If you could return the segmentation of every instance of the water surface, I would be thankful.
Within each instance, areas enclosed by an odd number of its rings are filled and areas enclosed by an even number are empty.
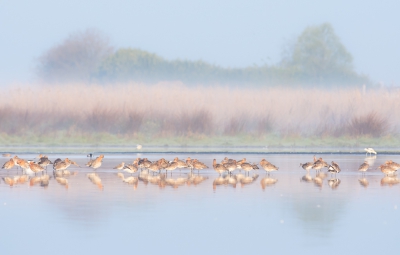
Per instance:
[[[0,236],[3,254],[105,254],[126,253],[153,254],[157,253],[172,254],[231,254],[262,253],[292,254],[296,252],[314,254],[362,253],[369,254],[395,251],[399,226],[400,186],[397,177],[387,178],[375,168],[388,159],[400,162],[400,157],[395,155],[380,155],[376,158],[367,158],[373,166],[363,177],[356,169],[366,158],[361,155],[319,155],[329,162],[333,160],[341,166],[342,172],[336,175],[324,174],[318,175],[312,170],[309,175],[298,164],[312,160],[312,155],[212,154],[106,154],[101,168],[95,171],[83,165],[88,161],[86,155],[65,155],[49,154],[50,159],[69,157],[83,167],[69,169],[76,174],[68,177],[68,187],[57,182],[49,167],[48,173],[50,177],[49,183],[29,180],[10,187],[2,178],[21,175],[21,170],[1,171],[0,196],[0,211],[3,224]],[[213,157],[219,161],[224,157],[239,159],[246,157],[248,161],[258,163],[263,157],[281,168],[269,176],[261,169],[246,176],[237,170],[232,177],[221,177],[211,169],[191,172],[187,170],[177,170],[165,177],[156,175],[138,179],[131,184],[124,183],[112,168],[122,161],[131,163],[135,157],[146,157],[153,161],[162,157],[171,160],[176,156],[180,158],[192,157],[204,162],[211,167]],[[95,172],[102,184],[92,182],[86,175]],[[18,155],[26,159],[33,159],[35,154]],[[125,178],[131,176],[124,172]]]

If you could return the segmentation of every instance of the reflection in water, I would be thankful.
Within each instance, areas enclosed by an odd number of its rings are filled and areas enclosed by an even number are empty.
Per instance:
[[[208,179],[208,177],[205,177],[201,175],[197,174],[197,175],[190,173],[189,174],[187,180],[187,182],[186,182],[189,187],[191,184],[196,185],[198,185]]]
[[[365,178],[358,179],[359,182],[361,186],[365,187],[366,188],[367,188],[369,184],[368,180],[364,177]]]
[[[123,182],[134,186],[132,187],[136,190],[138,186],[139,178],[134,176],[130,176],[126,178],[125,178],[124,174],[119,172],[118,174],[117,172],[117,175]]]
[[[101,190],[103,190],[103,188],[102,181],[97,173],[90,173],[88,174],[87,175],[88,179],[94,184],[98,186],[97,187]]]
[[[333,179],[328,180],[328,184],[332,189],[336,189],[340,184],[341,183],[340,179],[335,178],[331,178]]]
[[[241,185],[241,187],[252,184],[253,183],[258,179],[259,175],[257,174],[256,174],[252,176],[247,176],[242,174],[238,174],[234,175],[228,174],[229,175],[219,176],[213,180],[213,189],[216,190],[216,187],[220,185],[229,186],[236,188],[236,186],[239,182]]]
[[[40,186],[47,188],[49,184],[49,181],[51,177],[49,175],[45,174],[46,175],[39,176],[35,176],[30,179],[30,186],[33,186],[37,184],[40,184]]]
[[[268,176],[263,178],[262,178],[260,182],[262,188],[264,191],[267,186],[271,186],[275,185],[278,180],[279,179],[276,179]]]
[[[385,176],[385,177],[381,179],[381,186],[385,186],[386,185],[390,186],[395,185],[399,183],[400,183],[400,180],[396,177],[398,176]]]
[[[365,157],[365,162],[367,162],[371,168],[373,166],[377,157],[376,155],[372,156]]]
[[[56,179],[57,183],[58,183],[63,186],[65,186],[66,189],[68,189],[68,180],[66,178],[62,177],[56,177]]]
[[[314,177],[314,183],[316,186],[321,188],[323,184],[323,180],[327,177],[327,174],[323,172],[319,172],[316,175],[315,179]]]
[[[309,183],[314,181],[312,177],[309,173],[308,171],[307,174],[303,176],[302,175],[301,181],[304,182]]]
[[[245,178],[240,179],[241,187],[245,187],[243,186],[251,184],[253,183],[258,179],[259,175],[257,174],[256,174],[252,176],[243,177]]]

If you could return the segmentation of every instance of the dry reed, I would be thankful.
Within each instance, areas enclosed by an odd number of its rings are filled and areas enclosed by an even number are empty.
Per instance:
[[[0,131],[9,135],[22,135],[27,132],[44,135],[59,131],[90,133],[98,132],[124,135],[147,134],[158,136],[186,136],[194,134],[215,135],[228,135],[249,134],[260,136],[271,133],[284,136],[290,135],[303,136],[368,136],[377,137],[387,134],[397,134],[400,126],[400,92],[382,90],[370,91],[364,94],[359,89],[346,89],[334,90],[287,88],[247,88],[211,87],[187,87],[177,83],[155,85],[131,84],[110,85],[106,86],[76,84],[62,85],[34,85],[5,89],[0,99]]]

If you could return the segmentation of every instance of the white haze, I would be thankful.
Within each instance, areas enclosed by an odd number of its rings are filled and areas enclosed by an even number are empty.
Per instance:
[[[242,67],[252,65],[275,64],[280,61],[283,45],[297,36],[309,25],[318,25],[325,22],[331,23],[335,31],[354,58],[355,67],[358,72],[366,74],[373,80],[388,85],[400,85],[400,74],[397,70],[400,57],[400,36],[398,29],[400,22],[400,1],[393,1],[295,1],[274,1],[194,0],[190,1],[178,0],[160,1],[150,0],[124,1],[120,0],[106,1],[93,0],[81,1],[60,1],[39,0],[35,1],[0,1],[0,26],[1,30],[0,51],[0,84],[33,81],[35,77],[34,70],[37,58],[45,51],[63,40],[71,33],[89,28],[96,28],[108,35],[115,47],[134,47],[156,53],[168,59],[177,59],[202,60],[226,67]]]

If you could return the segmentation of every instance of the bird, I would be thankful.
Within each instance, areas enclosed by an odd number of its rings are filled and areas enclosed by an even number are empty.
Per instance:
[[[42,172],[43,174],[44,168],[42,167],[38,164],[37,164],[32,161],[30,161],[29,166],[29,167],[35,174],[35,176],[38,172]]]
[[[393,160],[389,160],[384,163],[389,166],[395,170],[396,170],[400,169],[400,164],[397,163],[392,161]]]
[[[2,167],[2,169],[4,169],[8,170],[14,167],[15,166],[15,162],[13,158],[10,159],[10,160],[5,163],[4,164]]]
[[[227,169],[227,170],[230,174],[237,169],[237,165],[235,160],[234,160],[230,162],[229,161],[227,157],[221,162],[228,162],[226,163],[221,164]]]
[[[216,159],[213,159],[213,167],[216,172],[220,174],[218,175],[220,175],[224,172],[228,170],[221,164],[217,164],[216,161]]]
[[[251,164],[246,162],[241,164],[240,165],[241,169],[242,169],[248,173],[249,175],[249,171],[257,169],[259,169],[257,165],[255,164]]]
[[[328,168],[328,172],[337,174],[337,172],[338,174],[341,170],[339,166],[336,162],[332,161]]]
[[[326,162],[322,160],[322,158],[321,158],[317,160],[316,160],[313,165],[312,168],[318,171],[325,167],[329,167],[329,166]]]
[[[314,163],[310,162],[305,163],[304,164],[300,163],[300,165],[304,170],[309,171],[311,168],[312,170],[312,167]]]
[[[206,169],[210,168],[204,164],[196,159],[195,158],[192,162],[193,168],[197,170],[198,170],[198,174],[199,172],[199,170]]]
[[[63,160],[59,160],[57,159],[54,164],[53,162],[53,167],[54,171],[63,171],[67,169],[71,164],[71,161],[67,158],[66,158],[62,161]]]
[[[112,169],[122,170],[124,167],[125,163],[123,162],[121,163]]]
[[[131,174],[131,175],[136,172],[138,171],[137,163],[136,159],[133,164],[128,164],[123,167],[123,171],[124,171]]]
[[[174,162],[174,161],[170,163],[169,163],[167,167],[165,169],[166,171],[170,171],[171,172],[171,176],[172,174],[171,170],[172,171],[176,169],[177,168],[178,168],[179,163],[178,162]]]
[[[263,158],[260,162],[261,167],[269,174],[270,174],[270,172],[274,171],[278,171],[279,169],[279,167],[277,167],[266,160],[264,159]]]
[[[100,155],[100,156],[96,158],[97,159],[91,161],[89,167],[94,168],[92,169],[96,169],[100,167],[102,163],[102,161],[104,157],[104,155]]]
[[[376,155],[378,153],[372,148],[367,148],[363,149],[366,151],[366,157],[368,153],[371,155],[372,155],[372,153]]]
[[[397,170],[396,170],[393,168],[387,165],[382,165],[378,167],[381,171],[383,173],[387,176],[391,175],[393,176]]]
[[[358,169],[358,171],[362,172],[364,175],[367,170],[368,170],[369,166],[368,162],[366,160],[363,164],[362,163]]]

